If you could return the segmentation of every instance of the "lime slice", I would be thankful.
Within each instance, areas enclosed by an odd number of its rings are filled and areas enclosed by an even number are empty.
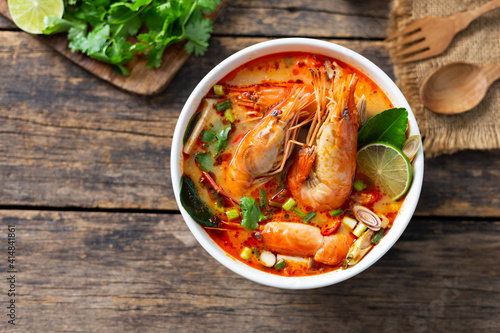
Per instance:
[[[368,144],[360,149],[357,154],[357,162],[358,172],[362,173],[372,180],[376,184],[388,195],[394,200],[400,199],[409,189],[412,179],[412,170],[410,162],[401,150],[390,144],[382,142]]]
[[[8,0],[8,5],[11,17],[16,25],[21,29],[29,33],[36,34],[41,34],[44,28],[44,18],[47,16],[55,16],[62,19],[64,9],[63,0]]]

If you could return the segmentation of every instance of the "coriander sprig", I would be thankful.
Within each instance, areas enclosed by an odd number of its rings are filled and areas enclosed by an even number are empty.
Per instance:
[[[65,10],[63,18],[51,16],[46,17],[44,21],[45,25],[44,34],[50,34],[64,32],[68,34],[69,46],[72,52],[79,51],[94,59],[117,66],[123,75],[130,74],[124,65],[140,54],[148,58],[148,68],[160,67],[165,49],[169,46],[182,41],[186,42],[184,47],[188,54],[203,55],[207,48],[213,27],[212,21],[204,15],[214,12],[221,0],[133,0],[122,1],[100,0],[65,0]]]

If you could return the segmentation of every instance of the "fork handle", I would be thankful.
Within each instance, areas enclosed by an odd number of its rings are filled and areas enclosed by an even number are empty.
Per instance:
[[[473,10],[458,14],[464,16],[465,21],[466,19],[466,24],[464,28],[466,27],[473,21],[479,17],[495,9],[500,7],[500,0],[493,0]]]

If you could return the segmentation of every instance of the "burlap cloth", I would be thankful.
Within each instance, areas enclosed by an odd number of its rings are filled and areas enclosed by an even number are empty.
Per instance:
[[[407,64],[395,64],[394,69],[398,85],[409,102],[416,117],[423,139],[423,146],[426,157],[452,153],[464,149],[487,149],[500,148],[500,79],[492,85],[483,101],[475,108],[463,114],[450,116],[435,114],[423,106],[419,98],[419,89],[425,77],[439,67],[452,62],[463,61],[483,65],[500,62],[500,7],[472,22],[466,29],[458,34],[444,53],[436,57]],[[413,20],[429,16],[448,16],[458,12],[476,8],[489,1],[487,0],[393,0],[388,35],[393,33]]]

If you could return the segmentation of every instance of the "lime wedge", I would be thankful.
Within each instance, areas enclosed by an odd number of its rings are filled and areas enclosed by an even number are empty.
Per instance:
[[[357,154],[357,167],[359,172],[365,175],[369,178],[376,184],[388,195],[394,200],[400,199],[408,190],[411,184],[412,178],[412,168],[409,160],[401,150],[390,144],[382,142],[368,144],[360,149]]]
[[[16,25],[21,29],[29,33],[36,34],[41,34],[44,28],[44,18],[47,16],[55,16],[61,19],[64,11],[64,5],[62,0],[8,0],[8,5],[11,17]]]

